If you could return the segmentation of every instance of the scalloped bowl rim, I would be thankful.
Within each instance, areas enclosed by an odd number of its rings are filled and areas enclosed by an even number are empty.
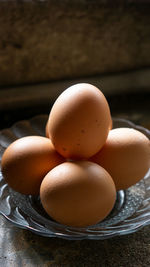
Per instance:
[[[29,225],[22,224],[13,220],[2,211],[0,209],[0,215],[1,215],[7,220],[14,225],[22,229],[30,230],[32,232],[38,235],[48,237],[56,237],[71,240],[80,240],[87,239],[102,240],[110,238],[117,236],[129,234],[133,233],[150,224],[150,209],[148,215],[148,216],[145,220],[137,222],[132,224],[132,227],[130,224],[130,228],[125,229],[121,230],[113,229],[115,230],[110,232],[110,230],[114,227],[107,227],[100,232],[95,234],[91,234],[89,235],[82,232],[82,230],[86,229],[88,228],[78,228],[65,226],[58,223],[55,224],[61,226],[64,228],[69,230],[70,231],[74,230],[78,235],[73,234],[69,235],[65,233],[58,232],[54,232],[48,229],[48,232],[36,229]],[[114,123],[115,122],[120,122],[125,123],[138,130],[144,132],[150,137],[150,131],[142,126],[136,124],[126,119],[122,118],[113,118]],[[38,115],[31,118],[29,121],[31,121],[41,116],[48,116],[44,114],[41,115]],[[146,177],[150,178],[150,168],[148,172],[146,175],[143,179],[143,181]],[[103,232],[104,231],[103,235],[101,232]],[[14,126],[16,123],[12,125]],[[92,231],[92,229],[89,230]]]

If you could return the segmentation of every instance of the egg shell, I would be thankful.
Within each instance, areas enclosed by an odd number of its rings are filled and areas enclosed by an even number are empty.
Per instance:
[[[49,134],[48,125],[48,120],[45,127],[45,135],[48,139],[49,138]]]
[[[144,177],[148,170],[150,166],[150,142],[148,138],[144,134],[137,130],[130,128],[117,128],[110,131],[106,142],[102,149],[96,154],[90,160],[100,165],[106,169],[114,180],[117,190],[126,189],[131,186],[140,181]]]
[[[58,97],[53,106],[50,113],[49,118],[48,127],[49,135],[53,144],[58,152],[63,156],[67,158],[74,159],[85,159],[97,153],[104,144],[108,135],[109,130],[111,127],[112,122],[111,117],[109,106],[105,97],[101,91],[93,85],[85,83],[81,83],[72,86],[67,89]]]
[[[23,194],[30,194],[34,195],[39,194],[40,186],[41,182],[45,175],[53,168],[64,161],[63,157],[57,153],[52,144],[50,139],[40,136],[28,136],[19,139],[10,144],[3,154],[1,163],[2,169],[2,173],[4,177],[9,186],[14,189],[14,190]]]
[[[40,194],[41,202],[45,210],[53,219],[62,224],[75,227],[85,227],[90,225],[95,224],[102,220],[109,214],[113,207],[116,199],[116,191],[114,183],[112,179],[108,173],[103,168],[96,164],[91,162],[85,161],[73,161],[71,162],[66,162],[56,167],[48,173],[42,182],[40,190]]]

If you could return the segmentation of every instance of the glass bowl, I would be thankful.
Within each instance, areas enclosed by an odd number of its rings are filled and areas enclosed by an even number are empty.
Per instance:
[[[83,228],[67,227],[69,226],[62,225],[52,220],[44,211],[40,202],[40,198],[35,196],[19,194],[11,189],[4,180],[1,171],[0,174],[0,214],[15,225],[21,228],[27,229],[39,235],[49,237],[56,237],[73,240],[90,239],[94,239],[101,240],[111,238],[115,236],[129,234],[134,232],[140,229],[144,226],[150,224],[150,169],[143,179],[138,183],[126,190],[122,190],[118,191],[115,206],[107,218],[98,224]],[[2,130],[0,133],[0,160],[3,153],[9,144],[18,138],[30,135],[38,135],[45,136],[45,126],[49,115],[39,115],[28,120],[25,120],[15,123],[11,128]],[[150,136],[150,131],[127,120],[118,118],[113,118],[113,128],[122,127],[128,127],[136,129],[142,132],[149,138]]]

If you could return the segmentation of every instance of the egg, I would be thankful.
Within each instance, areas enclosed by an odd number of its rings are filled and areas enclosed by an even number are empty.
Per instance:
[[[49,136],[52,142],[56,149],[60,154],[66,158],[75,159],[85,159],[90,157],[99,151],[104,144],[108,135],[112,123],[110,111],[108,103],[105,97],[101,91],[93,85],[85,83],[80,83],[72,86],[65,90],[56,100],[52,108],[49,116],[48,127]]]
[[[30,194],[34,195],[39,194],[40,186],[42,180],[47,173],[53,168],[64,161],[63,157],[57,153],[52,144],[50,139],[40,136],[28,136],[19,139],[10,144],[3,154],[1,163],[2,171],[4,178],[10,187],[14,189],[14,190],[23,194]]]
[[[137,130],[130,128],[117,128],[110,131],[106,142],[102,149],[96,154],[90,160],[100,165],[106,169],[114,180],[117,190],[126,189],[138,182],[144,177],[148,170],[150,166],[150,142],[148,138],[144,134]]]
[[[73,161],[63,163],[57,166],[48,173],[43,180],[41,184],[40,191],[40,196],[43,207],[47,213],[52,218],[56,221],[62,224],[75,227],[85,227],[99,222],[105,218],[109,214],[113,207],[116,199],[116,191],[114,183],[111,177],[106,170],[101,167],[97,164],[91,162],[85,161]]]
[[[48,120],[45,127],[45,135],[48,139],[49,137],[48,124]]]

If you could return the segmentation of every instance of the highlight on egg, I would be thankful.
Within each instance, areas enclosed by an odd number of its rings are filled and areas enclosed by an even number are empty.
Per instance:
[[[40,186],[42,180],[47,173],[53,168],[64,161],[63,157],[57,153],[50,139],[40,136],[28,136],[19,139],[10,144],[3,154],[1,164],[3,177],[11,188],[20,193],[25,194],[30,194],[35,195],[39,194]]]
[[[97,164],[91,162],[85,161],[73,161],[71,162],[66,162],[59,165],[54,168],[46,175],[41,184],[40,190],[40,194],[41,202],[44,208],[48,215],[56,221],[62,224],[75,227],[85,227],[99,222],[105,218],[111,211],[115,203],[116,197],[116,191],[114,183],[111,177],[108,172]]]
[[[117,128],[110,131],[107,139],[105,144],[101,150],[97,154],[90,158],[90,160],[98,164],[107,170],[113,179],[116,186],[117,191],[121,189],[126,189],[143,179],[150,167],[150,141],[144,134],[137,130],[130,128]]]
[[[63,91],[61,95],[57,98],[50,112],[47,128],[47,133],[56,149],[60,154],[66,158],[75,159],[85,159],[90,157],[97,153],[101,149],[105,142],[107,138],[109,131],[112,126],[112,121],[109,106],[107,101],[105,97],[101,91],[93,85],[86,83],[80,83],[74,85]]]

